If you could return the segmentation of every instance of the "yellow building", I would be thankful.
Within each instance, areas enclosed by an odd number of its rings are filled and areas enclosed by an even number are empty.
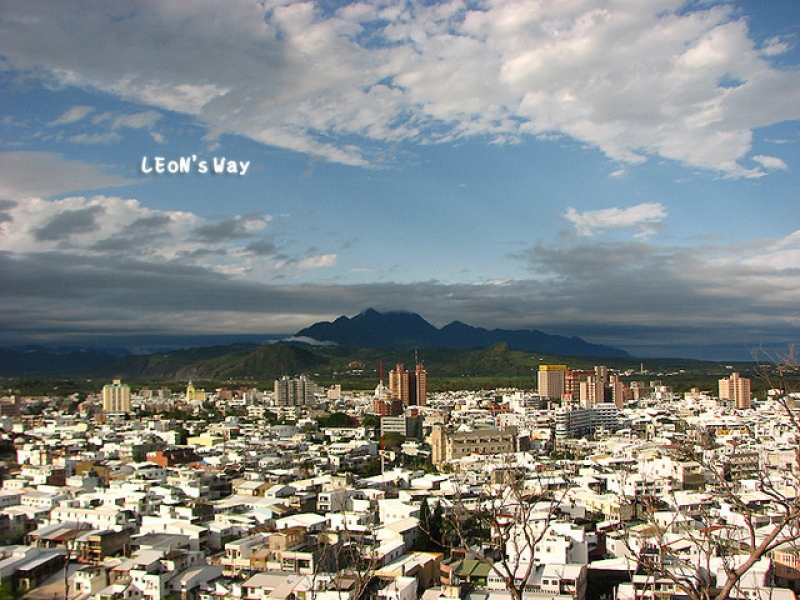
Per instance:
[[[130,413],[131,409],[130,388],[127,384],[122,384],[120,380],[113,380],[112,384],[104,385],[102,395],[103,411],[108,414],[123,414]]]
[[[204,390],[196,390],[194,386],[192,381],[190,381],[187,386],[186,393],[186,402],[199,401],[203,401],[207,398]]]

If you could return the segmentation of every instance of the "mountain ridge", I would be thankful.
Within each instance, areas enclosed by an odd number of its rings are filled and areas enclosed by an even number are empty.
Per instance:
[[[438,329],[416,313],[401,311],[390,311],[382,313],[370,308],[353,317],[341,316],[332,321],[321,321],[299,331],[295,336],[310,338],[320,342],[332,342],[345,347],[405,349],[416,348],[468,349],[475,348],[487,348],[499,343],[507,343],[511,349],[565,356],[590,356],[632,358],[629,353],[621,349],[599,344],[593,344],[575,336],[571,337],[549,334],[533,329],[504,330],[475,327],[456,320]]]

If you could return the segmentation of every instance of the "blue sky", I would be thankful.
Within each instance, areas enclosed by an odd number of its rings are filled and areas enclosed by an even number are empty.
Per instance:
[[[621,347],[638,356],[684,356],[724,359],[747,358],[755,346],[783,352],[800,331],[800,152],[800,3],[792,1],[722,2],[663,0],[546,0],[309,2],[233,0],[104,2],[0,2],[0,343],[127,345],[125,340],[176,336],[284,333],[367,308],[416,311],[439,327],[455,319],[482,327],[533,328]],[[196,156],[190,174],[144,173],[142,163]],[[196,165],[216,159],[249,164],[245,175],[199,173]]]

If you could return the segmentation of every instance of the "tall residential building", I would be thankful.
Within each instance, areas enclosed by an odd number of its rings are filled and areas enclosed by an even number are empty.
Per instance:
[[[566,379],[567,365],[540,365],[538,375],[538,394],[543,397],[559,399],[565,394],[566,388]]]
[[[586,379],[580,383],[580,404],[585,408],[591,408],[594,406],[605,402],[605,386],[603,380],[596,375],[589,375]]]
[[[740,377],[739,373],[732,373],[730,377],[719,380],[719,398],[730,400],[737,409],[749,409],[751,406],[751,384],[750,379]]]
[[[427,374],[424,368],[421,364],[417,364],[414,371],[409,371],[405,369],[403,364],[397,364],[395,369],[389,373],[389,393],[392,399],[401,400],[404,406],[425,406],[427,395]]]
[[[623,409],[625,405],[626,399],[631,395],[627,392],[626,387],[620,379],[618,375],[613,374],[609,377],[609,381],[608,385],[611,392],[611,400],[618,409]]]
[[[580,384],[586,381],[588,377],[596,375],[594,370],[587,370],[567,369],[565,376],[565,395],[568,396],[574,400],[578,400],[580,397]]]
[[[287,376],[283,376],[280,380],[275,380],[274,385],[274,401],[276,406],[289,406],[312,405],[315,403],[315,396],[324,394],[323,389],[303,374],[299,377],[291,378]]]
[[[103,411],[108,414],[119,414],[130,413],[131,409],[130,389],[129,385],[121,383],[121,380],[113,380],[112,384],[104,385],[102,393]]]

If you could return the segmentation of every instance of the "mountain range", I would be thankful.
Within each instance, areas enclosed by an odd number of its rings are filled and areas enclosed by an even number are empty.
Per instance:
[[[425,349],[426,364],[441,376],[476,375],[518,375],[530,372],[530,353],[555,357],[598,357],[626,359],[631,355],[617,348],[589,343],[579,338],[550,335],[534,330],[487,330],[455,321],[439,329],[417,314],[397,311],[382,313],[369,309],[351,318],[343,316],[332,322],[318,322],[277,343],[241,343],[194,346],[121,356],[118,348],[114,354],[82,349],[0,348],[0,377],[63,377],[86,376],[108,378],[175,380],[197,379],[214,380],[241,379],[269,379],[306,372],[347,372],[349,361],[361,361],[371,364],[401,362],[409,359],[409,350]]]
[[[569,337],[547,334],[537,330],[520,330],[488,329],[471,326],[459,321],[454,321],[441,328],[435,327],[418,314],[409,312],[396,311],[381,313],[373,309],[368,309],[354,317],[341,316],[332,322],[319,322],[298,332],[296,338],[309,338],[320,343],[333,343],[343,347],[402,349],[426,348],[461,349],[486,348],[499,343],[506,343],[511,349],[552,355],[571,356],[631,357],[623,350],[608,346],[589,343],[578,337]]]

